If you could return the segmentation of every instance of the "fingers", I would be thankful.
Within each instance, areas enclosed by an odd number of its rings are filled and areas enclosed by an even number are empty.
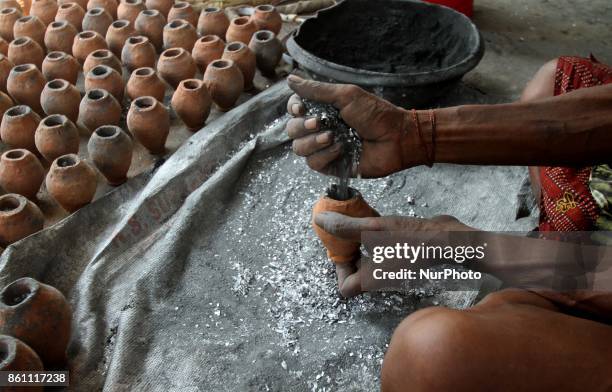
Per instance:
[[[292,147],[296,155],[307,157],[318,152],[322,149],[332,144],[334,138],[332,132],[329,131],[325,132],[321,132],[302,137],[293,141]]]
[[[289,120],[286,126],[286,130],[288,134],[291,139],[297,139],[311,134],[319,130],[319,121],[317,117],[313,117],[306,119],[300,117]]]
[[[303,116],[305,113],[305,109],[301,99],[297,94],[293,94],[289,99],[287,105],[287,112],[292,115],[296,117]]]
[[[348,271],[344,272],[341,271],[343,265],[339,264],[336,267],[338,278],[338,288],[341,295],[345,298],[350,298],[358,295],[362,293],[360,274],[358,271],[347,274]]]
[[[328,168],[328,165],[340,157],[342,150],[342,143],[338,142],[322,149],[306,157],[306,161],[308,165],[311,169],[319,172],[326,173]]]
[[[290,75],[287,79],[290,88],[297,93],[300,97],[323,103],[331,104],[335,106],[336,108],[341,109],[349,103],[352,100],[354,95],[360,91],[364,91],[353,85],[351,85],[326,83],[303,79],[295,75]]]
[[[337,237],[347,240],[357,242],[361,242],[361,233],[365,231],[377,231],[381,230],[381,226],[378,221],[378,218],[354,218],[334,212],[320,212],[314,216],[314,222],[325,231]]]

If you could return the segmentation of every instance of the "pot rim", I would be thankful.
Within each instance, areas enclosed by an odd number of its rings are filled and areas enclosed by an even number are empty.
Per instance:
[[[253,24],[249,16],[242,16],[232,19],[231,24],[237,28],[245,28],[245,27]]]
[[[22,36],[17,38],[16,38],[8,45],[10,46],[17,47],[21,47],[29,44],[34,41],[28,36]]]
[[[68,58],[68,54],[64,52],[60,51],[53,51],[51,52],[50,52],[46,55],[45,60],[52,61],[60,61],[64,59]]]
[[[186,1],[177,1],[173,4],[172,8],[175,9],[180,9],[189,8],[187,7],[191,4]]]
[[[102,125],[94,130],[93,134],[96,138],[104,140],[108,140],[117,138],[121,136],[121,132],[123,132],[122,128],[118,126],[112,125]],[[114,131],[110,134],[104,134],[104,132],[109,130]]]
[[[88,10],[87,10],[86,14],[91,15],[98,16],[103,14],[103,13],[107,11],[102,7],[94,7]]]
[[[348,189],[350,194],[352,194],[351,198],[350,198],[346,200],[339,200],[335,199],[328,195],[331,189],[329,187],[325,192],[325,194],[320,198],[327,200],[331,202],[335,205],[344,205],[354,203],[360,200],[364,200],[361,194],[358,190],[354,188],[349,186]],[[337,184],[333,184],[332,186],[336,185]]]
[[[9,193],[2,196],[0,196],[0,206],[5,202],[11,202],[17,205],[10,209],[6,210],[0,209],[0,217],[7,217],[12,216],[18,214],[24,210],[27,204],[27,200],[24,196],[13,193]],[[10,287],[12,283],[3,289],[0,293],[0,301],[4,304],[3,300],[6,289]],[[11,306],[6,304],[5,304],[7,306]]]
[[[180,29],[189,28],[190,24],[190,23],[183,19],[178,18],[180,19],[175,19],[169,22],[164,27],[170,30],[176,30]]]
[[[244,50],[247,46],[246,44],[240,41],[235,41],[228,43],[224,50],[224,51],[232,53],[238,53]],[[236,47],[238,48],[234,49],[231,47]]]
[[[253,34],[253,39],[258,42],[265,43],[269,42],[275,39],[277,37],[276,36],[272,31],[268,30],[259,30]],[[264,35],[265,37],[263,38],[260,36]]]
[[[57,30],[68,27],[68,23],[69,24],[66,20],[58,20],[60,21],[55,21],[51,22],[49,26],[51,30]]]
[[[180,82],[179,88],[181,88],[184,90],[191,92],[201,89],[204,84],[204,80],[193,78],[189,78],[191,79],[186,79]],[[194,87],[188,87],[187,84],[192,84],[190,83],[195,83],[198,85]]]
[[[63,171],[70,170],[80,165],[82,161],[80,157],[77,154],[72,153],[66,154],[59,157],[54,160],[52,166],[52,170],[56,171],[57,170]]]
[[[19,118],[27,116],[34,112],[32,110],[29,106],[25,105],[15,105],[7,110],[4,115],[13,118]],[[20,112],[18,113],[13,114],[14,110]]]
[[[98,36],[102,38],[102,37],[98,32],[91,30],[84,30],[86,31],[79,32],[76,37],[80,40],[90,40],[94,39]]]
[[[136,111],[141,112],[146,112],[154,110],[158,104],[159,103],[155,97],[151,96],[141,96],[132,101],[132,105]],[[140,103],[143,103],[147,106],[140,106]]]
[[[66,125],[68,121],[68,119],[65,115],[61,114],[51,114],[43,119],[41,122],[47,129],[52,129],[62,127]],[[48,124],[47,122],[51,121],[55,121],[53,120],[59,120],[57,124]]]
[[[6,15],[11,14],[16,12],[20,12],[17,8],[13,7],[6,7],[8,8],[2,8],[4,9],[0,10],[0,13]]]
[[[255,9],[256,12],[265,13],[271,13],[275,11],[276,9],[276,7],[270,4],[263,4],[256,6]]]
[[[149,40],[147,36],[141,35],[135,35],[137,36],[132,36],[130,37],[126,40],[126,44],[132,45],[133,46],[138,45],[145,44],[150,41]]]
[[[107,90],[100,88],[95,88],[97,89],[92,89],[87,92],[85,96],[87,100],[92,101],[99,101],[104,99],[111,95],[110,94]],[[101,96],[97,97],[92,97],[92,93],[96,95],[101,94]]]
[[[87,78],[94,79],[103,79],[108,77],[112,74],[113,68],[107,65],[103,64],[98,64],[90,70],[86,76]]]
[[[70,83],[64,79],[56,78],[46,83],[45,88],[50,89],[56,91],[63,91],[69,88],[70,87]],[[61,83],[61,86],[55,87],[51,84],[55,85],[59,83]]]
[[[222,12],[222,9],[219,7],[207,7],[203,9],[203,10],[205,14],[213,14]]]
[[[11,149],[4,152],[1,157],[2,160],[17,161],[21,161],[25,159],[28,155],[28,150],[21,148],[14,148],[16,149]],[[16,157],[14,157],[8,156],[14,154],[16,153],[20,155]]]
[[[154,75],[155,75],[156,71],[151,67],[141,67],[139,68],[138,68],[133,71],[131,76],[137,77],[140,78],[150,77]],[[142,74],[145,70],[147,74]]]
[[[212,62],[209,65],[216,69],[223,70],[230,68],[234,65],[234,61],[230,59],[217,59]],[[221,65],[221,63],[223,63],[226,65]]]
[[[110,27],[118,30],[126,28],[129,26],[130,26],[130,21],[125,19],[118,19],[112,22]]]
[[[161,53],[160,60],[162,56],[163,57],[169,59],[174,59],[178,58],[188,52],[184,48],[180,47],[173,47],[175,48],[170,48],[165,50]],[[172,54],[169,52],[177,52],[176,54]]]

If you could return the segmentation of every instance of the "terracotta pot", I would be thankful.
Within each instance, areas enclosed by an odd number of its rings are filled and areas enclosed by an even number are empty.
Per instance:
[[[78,33],[77,29],[70,23],[64,20],[64,21],[53,22],[48,25],[45,36],[45,45],[48,51],[60,51],[68,54],[72,54],[72,45],[74,38]]]
[[[147,8],[145,6],[143,0],[121,0],[117,11],[118,15],[118,19],[123,20],[128,20],[133,26],[139,13]]]
[[[108,49],[101,49],[93,52],[88,55],[83,65],[83,72],[85,75],[98,65],[105,65],[111,67],[121,75],[123,70],[120,60]]]
[[[48,162],[52,162],[57,158],[63,155],[70,154],[78,154],[80,141],[79,132],[74,123],[65,116],[60,114],[53,114],[43,119],[37,128],[35,134],[35,143],[38,150],[41,154]]]
[[[109,27],[113,21],[112,17],[104,8],[100,7],[90,8],[86,13],[82,23],[83,29],[98,32],[101,36],[105,37]]]
[[[46,26],[53,22],[59,7],[56,0],[34,0],[31,5],[30,14],[38,17]]]
[[[114,21],[117,17],[118,4],[116,0],[88,0],[86,8],[88,11],[94,8],[102,8],[106,10]]]
[[[185,20],[179,19],[170,22],[164,27],[163,34],[163,45],[165,49],[181,47],[191,53],[195,43],[198,38],[195,28]]]
[[[5,152],[0,158],[0,185],[6,192],[19,194],[28,198],[34,200],[45,176],[45,171],[42,165],[36,156],[31,152],[25,149],[13,149]]]
[[[0,335],[0,371],[44,371],[42,362],[34,350],[20,340],[8,335]],[[22,388],[14,387],[5,387],[4,392],[19,392]],[[43,386],[39,387],[28,387],[27,391],[38,392],[43,392]]]
[[[0,36],[8,42],[12,41],[14,38],[13,29],[16,21],[23,16],[21,11],[17,8],[4,8],[0,10]]]
[[[24,2],[23,3],[27,8],[27,10],[23,8],[21,3],[16,0],[0,0],[0,9],[9,8],[15,8],[22,12],[26,13],[25,14],[29,13],[29,9],[31,5]]]
[[[255,8],[252,17],[253,20],[257,26],[258,30],[267,30],[271,31],[278,36],[282,26],[282,19],[279,13],[274,6],[269,4],[256,6]]]
[[[62,79],[54,79],[46,84],[42,92],[40,99],[42,108],[47,115],[56,114],[62,114],[69,118],[71,121],[76,122],[78,118],[78,113],[81,96],[79,91],[71,84],[67,81]]]
[[[82,65],[90,53],[96,50],[103,49],[109,49],[103,36],[98,33],[94,31],[83,31],[76,36],[73,42],[72,51],[73,56],[79,61]]]
[[[276,67],[282,58],[282,45],[273,32],[264,30],[255,33],[249,44],[249,48],[254,52],[256,56],[257,68],[266,76],[274,76]]]
[[[188,79],[181,82],[172,97],[171,104],[176,113],[190,130],[197,131],[203,127],[209,115],[212,103],[212,99],[204,82],[198,79]]]
[[[74,2],[71,2],[60,5],[57,13],[55,17],[55,21],[65,21],[71,24],[78,32],[82,31],[82,21],[85,16],[85,10],[78,3]]]
[[[34,140],[34,135],[37,127],[40,121],[40,117],[29,107],[24,105],[19,105],[11,108],[4,113],[0,125],[0,136],[3,142],[14,148],[24,148],[33,152],[37,152]]]
[[[118,57],[120,58],[122,49],[125,43],[128,38],[135,35],[136,33],[132,23],[128,20],[118,20],[113,22],[109,28],[106,35],[106,40],[110,50]]]
[[[2,92],[0,92],[0,117],[3,116],[6,111],[12,107],[15,106],[13,100],[6,94]]]
[[[166,88],[166,84],[160,79],[154,69],[149,67],[143,67],[133,71],[126,85],[126,93],[131,100],[144,96],[151,96],[163,103]]]
[[[42,283],[30,278],[22,278],[14,281],[4,288],[0,294],[0,330],[4,334],[20,339],[38,353],[46,369],[60,367],[66,363],[66,351],[71,334],[72,311],[70,305],[62,293],[54,287]]]
[[[86,161],[82,160],[75,154],[68,154],[57,158],[52,164],[45,181],[46,187],[50,195],[67,211],[72,213],[91,202],[95,194],[97,185],[97,177],[95,171]]]
[[[30,37],[35,41],[44,49],[44,37],[46,29],[46,25],[36,16],[29,15],[18,18],[13,27],[13,34],[15,39],[22,37]]]
[[[79,5],[84,11],[85,12],[87,8],[87,6],[88,0],[58,0],[58,4],[60,7],[65,4],[71,3],[73,2]]]
[[[313,209],[313,218],[317,213],[324,212],[335,212],[352,217],[358,218],[369,217],[376,217],[380,215],[367,204],[358,191],[350,188],[352,196],[349,200],[342,201],[333,199],[327,195],[318,200]],[[357,242],[347,241],[334,236],[325,231],[319,226],[315,224],[313,219],[313,228],[317,236],[320,238],[327,250],[328,257],[335,263],[341,263],[350,262],[359,256],[359,252],[360,244]]]
[[[244,82],[242,74],[240,70],[232,60],[214,60],[207,68],[203,78],[213,100],[220,110],[226,111],[232,108],[240,96],[244,88]]]
[[[129,38],[128,38],[122,50],[121,56],[121,60],[128,70],[130,72],[138,68],[145,67],[155,67],[155,49],[147,37],[143,36],[134,36]]]
[[[225,40],[227,31],[230,24],[229,20],[223,9],[216,7],[209,7],[203,9],[200,14],[197,25],[197,33],[202,36],[209,35],[215,35]]]
[[[80,66],[76,59],[72,56],[63,52],[56,52],[49,52],[43,61],[42,68],[42,72],[46,80],[50,81],[54,79],[63,79],[74,85],[76,85],[80,68]]]
[[[160,56],[157,66],[158,72],[161,78],[175,89],[182,80],[193,78],[197,72],[197,68],[194,61],[189,53],[184,48],[172,48],[164,51]]]
[[[131,137],[126,134],[122,129],[116,126],[103,126],[96,129],[89,140],[88,145],[88,149],[89,155],[94,164],[107,180],[110,185],[116,186],[124,183],[127,179],[127,173],[130,167],[132,158],[133,144]]]
[[[241,71],[244,79],[244,86],[245,90],[249,90],[253,88],[253,83],[256,67],[256,59],[255,55],[248,46],[241,42],[233,42],[227,45],[223,53],[222,58],[234,61]]]
[[[7,92],[7,80],[11,70],[15,65],[10,61],[8,57],[4,55],[0,55],[0,88],[3,92]]]
[[[120,103],[123,101],[124,89],[125,88],[122,76],[117,71],[110,67],[105,65],[99,65],[90,70],[85,77],[84,86],[86,91],[97,89],[104,89],[114,96],[116,100]]]
[[[176,1],[168,13],[167,21],[170,22],[174,20],[181,19],[185,20],[189,23],[195,28],[197,25],[198,20],[198,16],[193,8],[191,4],[185,1]]]
[[[121,114],[121,106],[117,101],[108,91],[101,89],[94,89],[87,92],[81,101],[79,108],[79,122],[91,132],[103,125],[119,125]]]
[[[202,73],[204,73],[208,65],[213,61],[221,58],[225,47],[225,44],[222,39],[215,35],[206,35],[206,36],[199,38],[196,42],[192,51],[192,56],[197,65]]]
[[[169,133],[170,123],[169,110],[153,97],[147,96],[136,98],[132,103],[127,116],[127,124],[130,131],[142,145],[154,154],[163,154],[165,151],[165,143]]]
[[[45,84],[45,79],[37,67],[32,64],[24,64],[13,67],[7,80],[7,91],[16,103],[30,106],[35,111],[40,114],[44,113],[40,104],[40,96]]]
[[[9,46],[8,55],[9,59],[16,65],[31,63],[40,69],[44,58],[44,49],[29,37],[19,37],[12,41]]]
[[[226,33],[227,42],[231,42],[238,41],[242,42],[248,45],[252,37],[255,33],[257,31],[257,27],[253,21],[247,16],[242,17],[234,18],[231,22],[229,27]]]
[[[141,12],[136,19],[134,26],[136,31],[140,34],[146,36],[154,46],[158,52],[162,50],[163,44],[163,30],[166,23],[165,18],[158,10],[152,9],[148,9]]]
[[[25,197],[21,195],[9,193],[0,197],[0,246],[5,247],[43,229],[44,223],[44,217],[39,208]],[[0,305],[0,333],[10,335],[20,339],[25,340],[23,334],[11,329],[7,324],[6,315],[6,308]],[[4,290],[0,297],[2,299],[7,298],[3,296]],[[31,325],[28,329],[32,329]]]
[[[152,10],[156,10],[160,12],[164,17],[164,18],[168,18],[167,17],[171,8],[174,3],[174,0],[145,0],[145,5],[147,9]]]

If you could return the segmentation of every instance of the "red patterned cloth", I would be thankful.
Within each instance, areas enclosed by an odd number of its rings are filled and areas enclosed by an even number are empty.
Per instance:
[[[591,193],[589,183],[592,167],[573,168],[569,167],[540,167],[541,190],[539,231],[589,231],[594,229],[594,225],[599,215],[600,210]],[[599,63],[592,55],[590,59],[575,57],[562,57],[558,60],[555,78],[554,95],[560,95],[577,89],[612,83],[612,68]]]

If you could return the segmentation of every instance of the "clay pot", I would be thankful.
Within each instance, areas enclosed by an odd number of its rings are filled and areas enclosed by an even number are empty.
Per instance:
[[[0,0],[0,9],[9,8],[15,8],[22,12],[27,13],[25,14],[29,13],[29,9],[31,5],[26,2],[23,2],[27,9],[23,8],[21,3],[16,0]],[[26,11],[28,12],[23,12]]]
[[[133,101],[127,115],[127,124],[130,131],[142,145],[154,154],[163,154],[165,151],[165,143],[169,133],[170,123],[169,110],[153,97],[147,96],[137,98]]]
[[[225,44],[222,39],[215,35],[206,35],[206,36],[199,38],[196,42],[192,51],[192,56],[197,65],[202,73],[204,73],[208,65],[213,61],[221,58],[224,52]]]
[[[132,23],[127,20],[118,20],[113,22],[109,28],[106,35],[106,40],[110,50],[118,57],[121,57],[121,52],[126,40],[130,37],[136,34],[135,30]]]
[[[44,371],[42,362],[34,350],[20,340],[8,335],[0,335],[0,371]],[[39,387],[28,387],[27,391],[38,392],[43,392],[43,386]],[[19,392],[20,388],[5,387],[4,392]]]
[[[257,27],[253,21],[247,16],[242,17],[234,18],[231,22],[229,27],[226,33],[227,42],[231,42],[238,41],[242,42],[248,45],[252,37],[255,33],[257,31]]]
[[[34,64],[23,64],[13,67],[7,80],[7,91],[16,103],[30,106],[37,113],[42,114],[43,112],[40,102],[40,96],[45,84],[45,80],[42,74]]]
[[[103,49],[108,49],[105,39],[98,33],[94,31],[83,31],[76,36],[73,42],[72,51],[73,56],[79,61],[82,65],[90,53],[96,50]]]
[[[53,287],[39,282],[31,278],[22,278],[14,281],[4,288],[0,294],[0,330],[4,334],[20,339],[38,353],[46,369],[60,367],[66,363],[66,351],[70,338],[72,313],[70,305],[62,293]]]
[[[273,32],[264,30],[255,33],[249,44],[249,48],[255,53],[256,57],[257,66],[263,75],[268,76],[274,76],[276,67],[282,57],[282,45]]]
[[[274,34],[278,35],[281,29],[282,25],[282,19],[279,13],[274,6],[269,4],[256,6],[255,8],[252,17],[251,17],[257,26],[258,30],[268,30],[273,32]]]
[[[167,18],[168,14],[174,3],[174,0],[145,0],[145,5],[147,9],[152,10],[156,10],[160,12],[164,17],[165,18]]]
[[[369,217],[376,217],[380,215],[367,204],[358,191],[350,188],[352,196],[349,200],[342,201],[334,199],[328,196],[324,196],[315,203],[313,210],[313,217],[320,212],[335,212],[352,217],[358,218]],[[328,257],[335,263],[341,263],[350,262],[359,256],[359,252],[360,244],[357,242],[347,241],[334,236],[328,233],[315,223],[313,218],[313,228],[317,236],[320,238],[327,250]]]
[[[226,111],[232,108],[240,96],[244,88],[244,82],[242,74],[240,70],[232,60],[214,60],[207,68],[203,78],[213,100],[220,110]]]
[[[164,27],[163,34],[163,45],[165,49],[181,47],[191,53],[195,43],[198,38],[195,28],[185,20],[179,19],[170,22]]]
[[[7,80],[11,70],[15,65],[10,61],[8,57],[0,53],[0,88],[3,92],[7,92]]]
[[[212,103],[212,99],[204,82],[198,79],[188,79],[181,82],[172,97],[171,104],[176,113],[190,130],[197,131],[203,127],[209,115]]]
[[[191,24],[194,28],[197,26],[198,16],[191,5],[191,4],[185,1],[177,1],[170,10],[168,14],[167,21],[170,22],[174,20],[181,19],[186,21]]]
[[[86,91],[97,89],[102,89],[107,91],[114,96],[118,103],[121,103],[123,99],[124,89],[124,84],[122,76],[117,71],[110,67],[105,65],[99,65],[90,70],[85,77],[84,86]]]
[[[10,97],[6,94],[2,92],[0,92],[0,117],[3,116],[5,112],[9,109],[14,106],[14,103]]]
[[[44,58],[44,49],[29,37],[19,37],[12,41],[9,46],[8,55],[9,59],[16,65],[29,63],[33,64],[40,69]]]
[[[80,66],[76,59],[72,56],[63,52],[49,52],[43,61],[42,68],[42,72],[46,80],[50,81],[56,79],[63,79],[76,86]]]
[[[60,114],[53,114],[43,119],[37,128],[35,134],[35,143],[38,150],[48,162],[52,162],[57,158],[63,155],[70,154],[78,154],[80,141],[79,132],[74,123],[65,116]]]
[[[101,36],[105,37],[109,27],[113,21],[112,17],[104,8],[98,7],[89,9],[86,13],[82,23],[83,29],[98,32]]]
[[[79,91],[71,84],[67,81],[62,79],[54,79],[46,84],[42,92],[40,99],[42,108],[47,115],[56,114],[62,114],[69,118],[71,121],[76,122],[78,118],[78,113],[81,96]]]
[[[3,142],[14,148],[24,148],[36,153],[36,148],[34,140],[34,135],[37,127],[40,121],[40,117],[29,107],[24,105],[19,105],[11,108],[4,113],[0,125],[0,136]]]
[[[121,56],[121,60],[128,70],[130,72],[138,68],[145,67],[155,67],[155,49],[147,37],[143,36],[134,36],[129,38],[128,38],[122,50]]]
[[[4,8],[0,10],[0,37],[1,37],[8,42],[12,41],[14,38],[13,29],[16,21],[23,16],[21,11],[17,8]]]
[[[67,211],[72,213],[91,202],[95,194],[97,185],[97,177],[95,171],[86,161],[82,160],[75,154],[68,154],[57,158],[52,164],[45,181],[46,187],[51,196]]]
[[[136,31],[140,34],[146,36],[154,46],[158,52],[162,50],[163,44],[163,30],[166,23],[165,18],[158,10],[152,9],[148,9],[141,12],[136,19],[134,26]]]
[[[5,152],[0,158],[0,185],[6,192],[19,194],[29,199],[34,200],[45,176],[45,171],[42,165],[36,156],[31,152],[25,149],[13,149]]]
[[[44,37],[46,29],[46,25],[36,16],[29,15],[18,18],[13,27],[13,34],[15,39],[22,37],[30,37],[35,41],[44,49]]]
[[[216,35],[222,39],[226,39],[226,33],[230,24],[230,22],[223,9],[216,7],[209,7],[203,9],[200,14],[197,25],[197,31],[200,36],[211,35]]]
[[[44,39],[46,47],[48,51],[60,51],[68,54],[72,54],[72,45],[74,38],[78,33],[77,29],[67,21],[66,20],[54,22],[48,25]]]
[[[9,193],[0,197],[0,246],[5,247],[43,229],[44,223],[44,217],[39,208],[25,197],[21,195]],[[11,328],[7,318],[7,310],[5,306],[0,305],[0,333],[4,334],[8,334],[17,338],[24,340],[24,334]],[[3,291],[0,295],[1,302],[6,302]],[[28,325],[28,329],[34,329],[32,325]],[[29,341],[28,344],[33,344]]]
[[[118,125],[121,117],[121,107],[117,101],[108,91],[101,89],[94,89],[87,92],[81,101],[79,108],[79,122],[91,132],[103,125]]]
[[[133,26],[139,13],[147,8],[142,0],[121,0],[117,11],[118,19],[123,20],[128,20]]]
[[[163,103],[166,88],[165,84],[158,76],[153,68],[147,67],[143,67],[133,71],[126,85],[126,93],[131,100],[144,96],[151,96]]]
[[[158,72],[161,78],[175,89],[182,80],[193,78],[197,72],[197,68],[194,61],[189,53],[184,48],[172,48],[164,51],[160,56],[157,66]]]
[[[59,7],[56,0],[34,0],[31,6],[30,14],[38,17],[46,26],[53,22]]]
[[[85,75],[98,65],[105,65],[111,67],[121,75],[123,70],[120,60],[109,50],[105,49],[101,49],[93,52],[88,55],[83,65],[83,72]]]
[[[110,185],[116,186],[124,183],[127,179],[127,173],[131,164],[133,145],[132,139],[120,128],[116,126],[103,126],[96,129],[89,140],[87,148],[88,148],[89,155],[94,164],[107,180]]]
[[[117,13],[118,5],[116,0],[88,0],[86,8],[88,11],[97,8],[102,8],[106,10],[113,20],[117,18]]]
[[[58,4],[60,7],[65,4],[71,3],[73,2],[80,6],[84,11],[84,13],[87,8],[87,6],[88,0],[58,0]]]
[[[253,83],[256,67],[256,59],[255,55],[248,46],[241,42],[233,42],[227,45],[223,53],[222,58],[234,61],[241,71],[244,79],[245,90],[249,90],[253,88]]]
[[[82,31],[82,21],[85,16],[85,10],[78,4],[74,2],[71,2],[60,5],[57,13],[55,17],[55,21],[66,21],[72,25],[78,32]]]

